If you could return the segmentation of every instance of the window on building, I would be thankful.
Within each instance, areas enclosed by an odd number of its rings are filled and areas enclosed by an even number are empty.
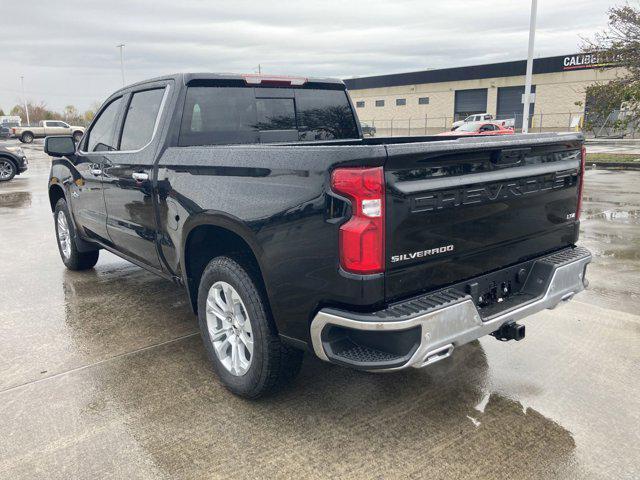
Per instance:
[[[357,101],[356,103],[356,107],[359,108],[364,108],[365,106],[365,101]]]
[[[383,100],[376,100],[375,102],[375,106],[378,107],[384,107],[385,103],[385,101]]]
[[[425,105],[429,104],[429,97],[420,97],[419,100],[419,104],[421,105]]]
[[[396,100],[396,106],[402,106],[406,105],[406,99],[404,98],[399,98],[397,99]]]

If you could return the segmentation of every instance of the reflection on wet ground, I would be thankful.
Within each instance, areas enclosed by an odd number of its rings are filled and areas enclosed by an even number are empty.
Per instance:
[[[256,402],[241,401],[224,390],[212,375],[184,293],[168,282],[103,252],[95,270],[82,273],[65,271],[58,257],[46,193],[47,160],[30,151],[31,169],[19,182],[0,185],[0,241],[20,247],[4,258],[0,278],[4,293],[0,315],[0,478],[427,478],[639,478],[640,472],[640,379],[637,373],[640,358],[639,273],[640,229],[635,212],[640,211],[639,172],[588,172],[582,240],[596,255],[589,272],[592,288],[564,307],[540,313],[527,323],[527,338],[523,342],[503,344],[488,337],[458,349],[452,357],[427,369],[388,374],[368,374],[332,366],[307,357],[295,385],[273,397]]]

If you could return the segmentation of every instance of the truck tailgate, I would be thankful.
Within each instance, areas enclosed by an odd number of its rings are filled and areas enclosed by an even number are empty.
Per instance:
[[[581,134],[542,134],[525,136],[479,137],[447,141],[387,145],[388,158],[385,165],[386,199],[386,266],[385,283],[386,299],[391,300],[452,284],[574,244],[578,235],[577,209],[582,140]]]

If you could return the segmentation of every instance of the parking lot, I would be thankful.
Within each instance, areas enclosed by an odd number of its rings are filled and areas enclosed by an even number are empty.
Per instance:
[[[595,170],[587,171],[581,243],[593,252],[594,260],[588,271],[591,288],[557,310],[541,312],[527,321],[527,338],[522,342],[500,343],[490,336],[456,350],[453,356],[428,368],[391,374],[368,374],[326,364],[308,355],[296,383],[277,395],[253,403],[228,394],[212,374],[184,290],[104,251],[95,269],[85,272],[66,271],[57,252],[46,185],[50,161],[42,152],[42,140],[24,147],[30,162],[28,172],[0,186],[0,244],[2,248],[0,330],[0,478],[495,478],[639,478],[640,470],[640,172]]]

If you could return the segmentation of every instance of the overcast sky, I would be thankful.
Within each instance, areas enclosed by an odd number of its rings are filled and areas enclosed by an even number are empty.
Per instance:
[[[20,100],[20,76],[24,75],[26,97],[34,101],[44,101],[51,108],[59,110],[70,103],[83,110],[121,86],[120,64],[117,44],[125,43],[126,82],[130,83],[163,74],[185,71],[254,72],[261,63],[263,73],[337,77],[342,78],[507,61],[526,58],[530,1],[526,0],[350,1],[321,0],[288,2],[263,1],[129,0],[72,1],[0,0],[0,107],[7,111]],[[606,9],[621,1],[598,0],[574,1],[540,0],[535,53],[538,57],[578,52],[581,37],[589,37],[606,25]]]

